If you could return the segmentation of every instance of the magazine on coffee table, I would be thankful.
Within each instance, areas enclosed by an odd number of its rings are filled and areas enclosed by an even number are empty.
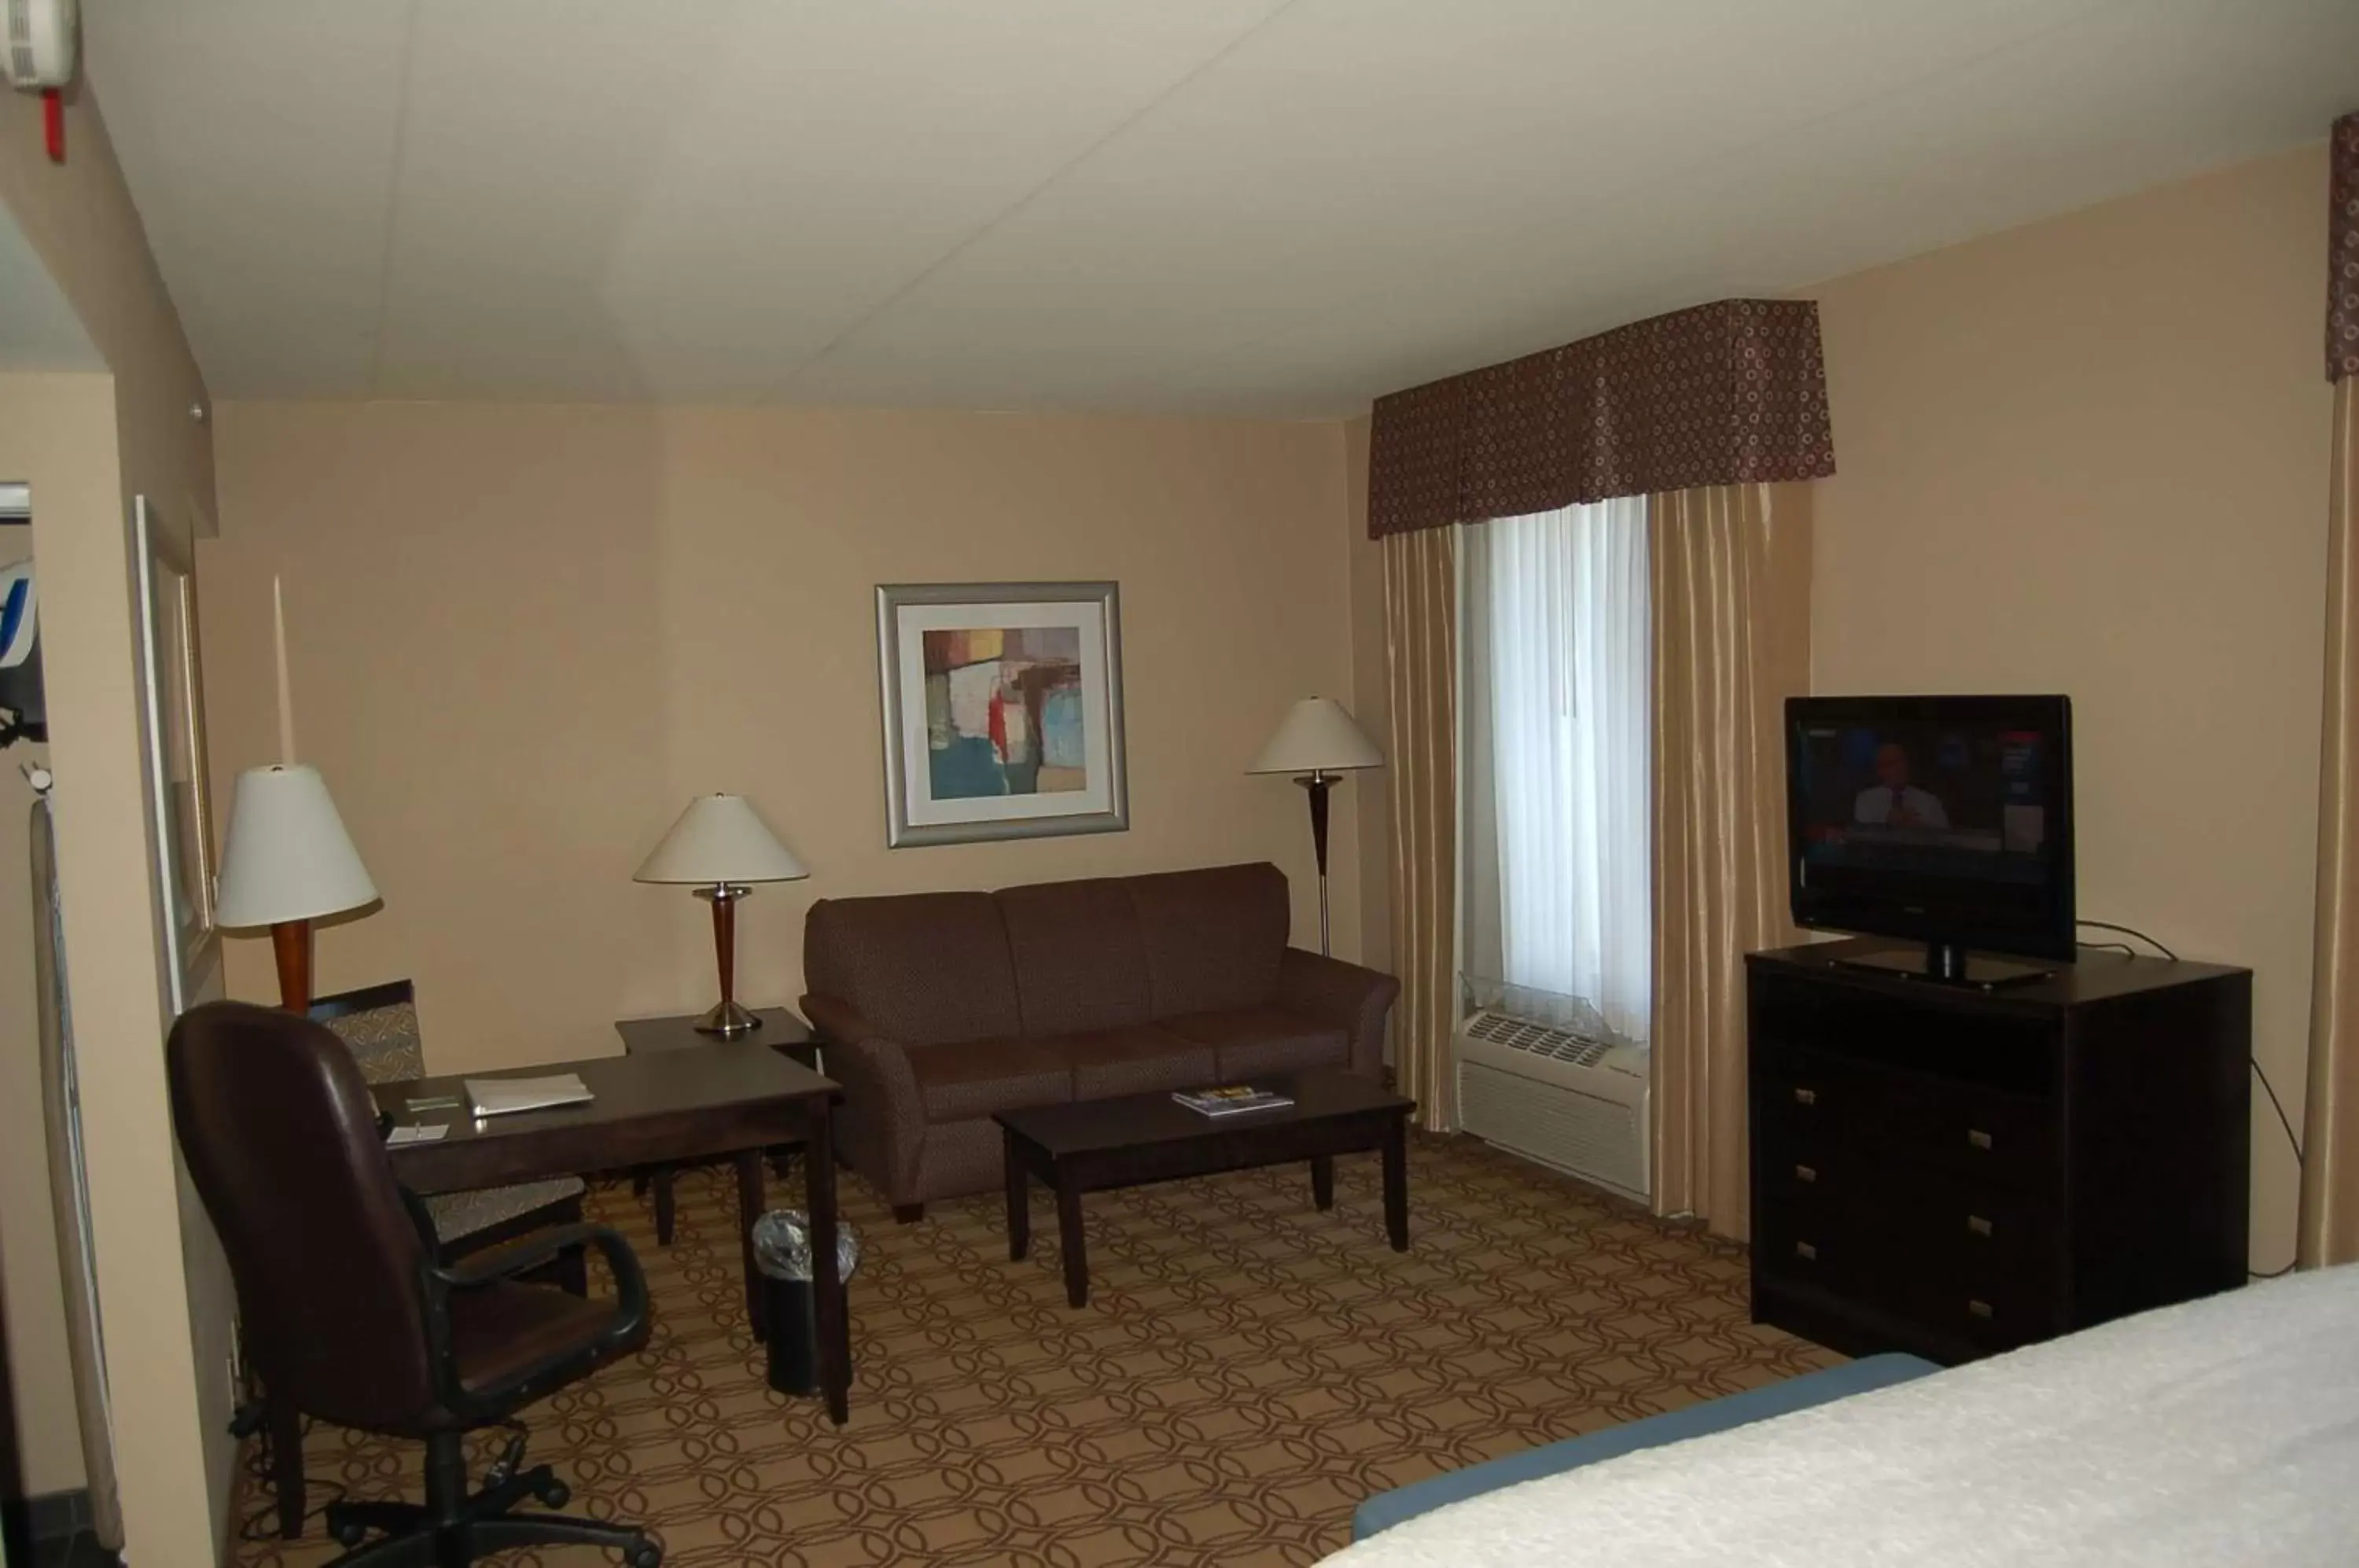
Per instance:
[[[1175,1101],[1201,1115],[1215,1117],[1292,1106],[1296,1102],[1288,1096],[1244,1085],[1230,1085],[1194,1091],[1173,1092]]]

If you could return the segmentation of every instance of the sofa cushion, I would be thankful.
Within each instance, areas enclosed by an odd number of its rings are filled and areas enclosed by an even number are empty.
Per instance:
[[[1286,879],[1273,865],[1259,863],[1125,878],[1138,919],[1148,974],[1151,1018],[1159,1020],[1194,1013],[1266,1005],[1272,999],[1291,920]]]
[[[1216,1075],[1215,1053],[1210,1047],[1151,1027],[1079,1032],[1044,1042],[1060,1053],[1072,1068],[1072,1098],[1079,1100],[1209,1085]]]
[[[1006,924],[1025,1036],[1036,1038],[1144,1024],[1148,1018],[1149,997],[1145,953],[1129,891],[1120,879],[1103,878],[1014,887],[995,894]]]
[[[1072,1071],[1065,1055],[1046,1043],[1014,1038],[913,1047],[906,1052],[929,1124],[987,1116],[999,1111],[1072,1100]]]
[[[1229,1083],[1259,1075],[1322,1069],[1341,1070],[1349,1064],[1349,1039],[1344,1030],[1321,1024],[1276,1007],[1250,1007],[1192,1014],[1163,1021],[1158,1028],[1213,1048],[1219,1078]]]
[[[804,961],[808,989],[849,1004],[881,1033],[908,1046],[1018,1036],[1023,1029],[1005,924],[994,898],[985,893],[929,893],[899,896],[822,899],[812,905],[805,922]]]

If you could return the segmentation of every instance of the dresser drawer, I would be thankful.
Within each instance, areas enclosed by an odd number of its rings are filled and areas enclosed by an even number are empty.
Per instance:
[[[2064,1330],[2060,1300],[2053,1289],[2022,1278],[1951,1279],[1930,1270],[1923,1273],[1895,1272],[1875,1284],[1853,1287],[1863,1299],[1873,1299],[1940,1334],[1956,1335],[1991,1351],[2008,1349],[2052,1336]]]
[[[1855,1146],[1811,1138],[1806,1133],[1764,1139],[1756,1164],[1756,1212],[1788,1212],[1826,1224],[1854,1227],[1870,1223],[1886,1210],[1888,1162]]]
[[[1877,1247],[1873,1230],[1832,1208],[1811,1210],[1790,1208],[1756,1214],[1752,1244],[1756,1273],[1851,1294],[1864,1294],[1875,1277]]]
[[[1801,1049],[1838,1056],[1869,1066],[2034,1096],[2049,1093],[2055,1082],[2058,1038],[2055,1016],[2023,1012],[1939,988],[1914,986],[1897,994],[1883,984],[1853,985],[1832,976],[1754,973],[1748,984],[1748,1040],[1754,1052]]]
[[[1968,1228],[1966,1214],[1951,1214],[1913,1195],[1875,1190],[1846,1192],[1811,1182],[1810,1196],[1771,1204],[1755,1215],[1756,1274],[1777,1282],[1810,1285],[1985,1348],[2005,1349],[2060,1332],[2063,1323],[2052,1238],[1995,1220],[1987,1234]]]
[[[1798,1138],[1765,1141],[1756,1168],[1756,1213],[1789,1214],[1824,1228],[1869,1231],[1906,1247],[1910,1255],[1979,1277],[1991,1271],[2052,1277],[2059,1236],[2052,1207],[2041,1195],[1890,1158],[1854,1146]]]
[[[2053,1105],[2049,1099],[1978,1086],[1932,1081],[1799,1048],[1756,1051],[1752,1062],[1756,1137],[1823,1148],[1837,1144],[1869,1149],[1966,1176],[2023,1188],[2046,1187],[2055,1168],[2058,1145]]]

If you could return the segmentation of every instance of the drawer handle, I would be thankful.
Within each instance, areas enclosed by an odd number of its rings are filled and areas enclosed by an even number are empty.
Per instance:
[[[1994,1235],[1994,1225],[1992,1221],[1980,1215],[1969,1214],[1966,1218],[1966,1227],[1970,1234],[1980,1236],[1988,1237]]]
[[[1991,1150],[1995,1142],[1989,1132],[1981,1129],[1970,1128],[1967,1133],[1967,1140],[1971,1147],[1983,1150]]]
[[[1967,1310],[1972,1316],[1983,1320],[1991,1320],[1995,1315],[1995,1311],[1990,1303],[1977,1299],[1970,1299],[1967,1303]]]
[[[1815,1183],[1818,1174],[1814,1168],[1806,1164],[1797,1164],[1794,1168],[1795,1177],[1803,1183]]]
[[[1815,1260],[1819,1255],[1815,1245],[1805,1241],[1798,1241],[1794,1246],[1797,1256],[1806,1260]]]
[[[1815,1089],[1804,1087],[1797,1087],[1793,1089],[1794,1103],[1808,1106],[1816,1105],[1818,1096]]]

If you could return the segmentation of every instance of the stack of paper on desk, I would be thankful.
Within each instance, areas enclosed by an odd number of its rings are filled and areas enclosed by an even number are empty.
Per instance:
[[[594,1097],[577,1073],[570,1073],[540,1077],[497,1079],[469,1079],[462,1081],[474,1114],[480,1117],[550,1108],[591,1101]]]

